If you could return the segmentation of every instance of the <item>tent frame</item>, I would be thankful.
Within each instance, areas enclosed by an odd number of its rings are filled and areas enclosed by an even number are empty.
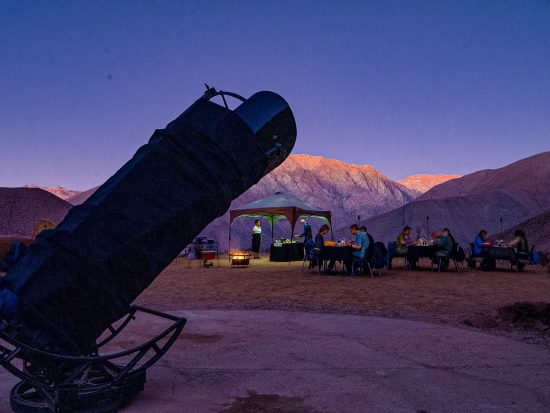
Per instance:
[[[306,209],[293,206],[279,206],[275,207],[256,207],[230,210],[229,225],[229,249],[231,252],[231,227],[235,219],[244,216],[251,218],[263,218],[267,220],[270,226],[272,243],[274,240],[273,232],[275,223],[286,218],[290,223],[291,227],[291,238],[293,240],[296,223],[300,217],[313,217],[321,219],[328,223],[331,229],[331,235],[333,238],[332,231],[332,216],[331,211],[312,209]]]

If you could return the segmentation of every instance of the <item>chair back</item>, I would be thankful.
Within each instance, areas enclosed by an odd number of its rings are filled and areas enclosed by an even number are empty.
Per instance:
[[[313,257],[313,253],[315,244],[313,240],[308,240],[304,243],[304,247],[305,255],[306,259],[312,259]]]

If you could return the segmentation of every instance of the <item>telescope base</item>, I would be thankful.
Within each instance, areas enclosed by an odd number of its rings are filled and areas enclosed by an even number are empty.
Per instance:
[[[78,385],[68,385],[57,387],[37,390],[33,385],[25,381],[19,382],[12,390],[10,396],[10,404],[13,411],[17,413],[63,413],[67,412],[78,413],[113,413],[131,403],[144,388],[146,377],[145,370],[134,374],[130,374],[124,382],[110,385],[107,383],[99,390],[90,391]]]
[[[187,319],[133,305],[118,324],[107,327],[107,336],[97,343],[97,350],[94,354],[86,356],[72,356],[48,353],[19,342],[0,328],[0,365],[22,380],[11,390],[10,400],[12,410],[17,413],[113,413],[132,402],[144,388],[147,370],[166,353],[178,337]],[[158,321],[164,321],[170,323],[163,331],[146,342],[127,350],[112,354],[103,355],[104,346],[124,331],[131,322],[141,315],[153,317]]]

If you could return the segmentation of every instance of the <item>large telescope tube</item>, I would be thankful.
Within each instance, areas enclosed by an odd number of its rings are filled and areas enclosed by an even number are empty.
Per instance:
[[[95,341],[107,327],[127,313],[131,303],[203,228],[229,208],[230,202],[256,183],[289,155],[296,138],[296,126],[292,111],[284,99],[275,93],[264,91],[256,93],[233,111],[209,100],[218,93],[210,88],[203,96],[164,129],[156,130],[146,145],[142,146],[126,164],[108,180],[83,204],[72,208],[56,229],[43,232],[30,247],[28,255],[0,281],[0,327],[17,339],[40,350],[70,355],[84,355],[94,352]]]

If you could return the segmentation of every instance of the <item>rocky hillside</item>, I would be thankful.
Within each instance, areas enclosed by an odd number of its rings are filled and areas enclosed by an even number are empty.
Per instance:
[[[233,202],[232,206],[238,206],[277,192],[290,193],[316,207],[332,211],[334,227],[356,221],[358,214],[364,219],[398,207],[414,199],[419,193],[393,181],[371,166],[365,165],[351,165],[340,161],[317,156],[301,155],[291,155],[283,164]],[[232,237],[232,246],[248,247],[250,229],[253,224],[251,219],[239,219],[233,224]],[[228,213],[214,221],[202,233],[220,240],[223,249],[227,248]],[[290,236],[290,225],[285,221],[276,226],[275,237]],[[319,220],[312,220],[314,229],[322,224]],[[266,248],[270,240],[270,235],[264,238]],[[296,232],[301,230],[298,224]],[[266,231],[269,231],[265,222]]]
[[[419,232],[421,236],[427,236],[427,226],[426,217],[429,216],[430,230],[439,229],[445,226],[449,227],[461,243],[465,244],[471,241],[480,228],[484,228],[493,233],[500,231],[500,218],[504,219],[504,227],[510,228],[548,210],[550,203],[550,151],[518,161],[499,169],[481,171],[448,181],[433,188],[407,205],[368,220],[368,224],[375,237],[386,241],[394,238],[402,226],[409,225],[413,228],[413,234]]]
[[[453,179],[435,187],[419,197],[418,200],[442,199],[452,197],[475,196],[486,193],[499,193],[504,194],[525,204],[527,208],[535,212],[530,216],[545,212],[550,204],[550,192],[549,188],[550,170],[550,150],[518,161],[501,168],[482,170],[465,176],[459,179]]]
[[[0,188],[0,236],[13,236],[28,237],[32,236],[33,230],[36,223],[42,219],[46,219],[58,224],[65,216],[72,205],[56,196],[44,190],[37,188]]]
[[[456,239],[463,245],[468,245],[473,239],[479,230],[483,228],[492,233],[499,231],[501,216],[505,225],[512,225],[525,220],[532,216],[532,211],[516,200],[505,195],[497,193],[490,193],[469,197],[454,197],[431,200],[416,200],[400,208],[367,220],[366,224],[376,240],[388,241],[394,240],[404,225],[412,226],[413,238],[422,237],[427,238],[431,232],[446,227],[450,228]]]
[[[332,210],[334,225],[343,225],[349,222],[355,222],[359,214],[364,219],[399,207],[414,199],[420,193],[391,180],[372,166],[364,165],[351,165],[340,161],[317,156],[301,155],[291,155],[284,163],[237,199],[231,205],[238,206],[277,192],[290,193],[307,202],[322,209]],[[203,231],[204,235],[220,240],[223,249],[227,248],[228,240],[228,213],[214,221]],[[249,218],[235,221],[233,232],[233,245],[247,246],[249,242],[248,235],[252,222]],[[81,203],[98,188],[93,188],[68,199],[73,204]],[[286,221],[276,227],[276,236],[290,236],[290,227]]]
[[[426,192],[432,188],[449,180],[461,177],[457,175],[435,174],[419,174],[417,175],[413,175],[397,181],[397,182],[406,187],[418,192],[422,194]]]
[[[503,239],[507,241],[513,239],[513,234],[515,230],[520,229],[526,233],[530,248],[534,244],[536,250],[545,252],[546,254],[550,254],[550,209],[548,211],[529,219],[501,233],[494,235],[490,235],[490,239]]]

